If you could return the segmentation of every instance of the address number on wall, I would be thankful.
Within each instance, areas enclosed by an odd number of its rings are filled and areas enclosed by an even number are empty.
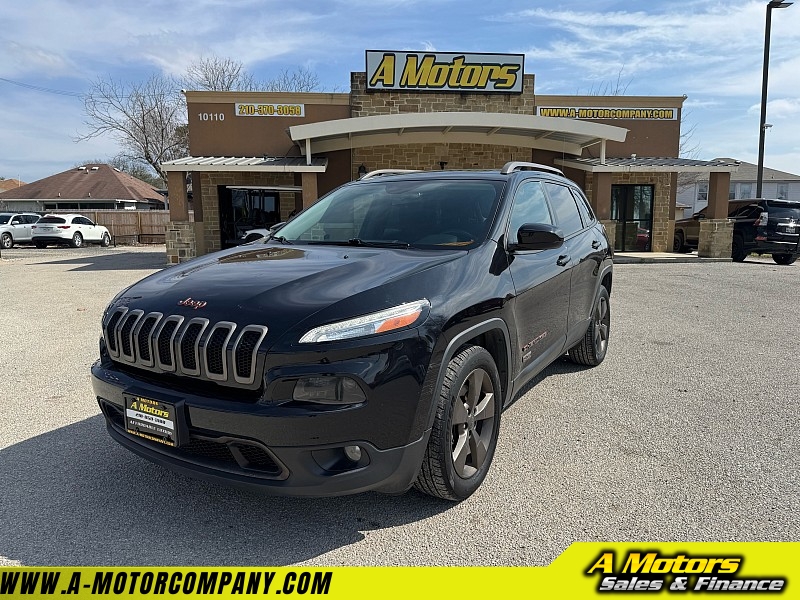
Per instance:
[[[235,103],[235,112],[236,116],[275,117],[304,117],[304,104],[265,104]]]

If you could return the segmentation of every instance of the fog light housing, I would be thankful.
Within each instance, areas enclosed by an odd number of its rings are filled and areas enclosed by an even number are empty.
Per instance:
[[[353,462],[359,462],[362,457],[362,451],[360,446],[356,445],[348,445],[344,447],[344,453],[347,458]]]
[[[299,378],[295,384],[292,396],[294,401],[311,402],[321,404],[357,404],[366,401],[366,396],[360,386],[354,379],[344,376],[315,376]]]

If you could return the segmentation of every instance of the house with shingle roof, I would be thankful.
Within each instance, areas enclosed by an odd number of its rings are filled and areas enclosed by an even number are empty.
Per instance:
[[[159,191],[143,181],[107,164],[86,164],[24,185],[0,192],[0,209],[18,211],[83,210],[114,209],[163,209],[165,205],[165,198]]]
[[[769,199],[800,200],[800,176],[790,173],[765,167],[763,176],[762,197]],[[731,158],[718,158],[711,161],[729,164],[736,163],[740,166],[737,171],[731,173],[729,193],[729,200],[749,199],[755,198],[758,174],[758,168],[756,164],[741,161]],[[689,184],[679,188],[677,196],[677,202],[692,207],[686,209],[685,216],[689,217],[703,208],[708,204],[709,177],[704,173],[695,175]]]
[[[19,187],[26,184],[18,179],[12,179],[0,179],[0,192],[2,192]]]

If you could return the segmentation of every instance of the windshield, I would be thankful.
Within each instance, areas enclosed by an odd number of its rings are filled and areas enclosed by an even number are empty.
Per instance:
[[[327,244],[378,245],[432,249],[475,247],[484,241],[490,227],[504,183],[503,181],[449,179],[427,180],[384,181],[341,187],[323,198],[280,229],[277,237],[290,243]]]
[[[10,215],[0,215],[0,224],[4,224],[8,223],[9,219],[10,219]]]

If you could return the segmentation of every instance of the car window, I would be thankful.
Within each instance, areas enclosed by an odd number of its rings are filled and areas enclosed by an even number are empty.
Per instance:
[[[380,181],[346,186],[332,192],[286,224],[280,231],[280,236],[294,242],[313,244],[346,244],[350,243],[405,244],[423,248],[451,247],[468,248],[485,241],[504,185],[504,181],[473,180],[421,179],[420,180]]]
[[[11,215],[0,215],[0,224],[6,224],[9,222],[10,216]]]
[[[22,222],[22,218],[19,216],[14,216],[11,221],[11,224],[21,224]]]
[[[561,185],[547,182],[544,184],[546,189],[556,216],[557,225],[560,227],[565,238],[581,230],[583,227],[579,211],[574,198],[571,193],[568,187]]]
[[[800,220],[800,204],[785,204],[769,203],[767,210],[771,219],[775,218]]]
[[[583,194],[574,189],[569,190],[575,198],[583,223],[585,227],[589,226],[595,219],[594,214],[587,200]]]
[[[64,218],[53,216],[45,216],[40,219],[37,223],[45,224],[49,223],[54,224],[63,224],[67,222]]]
[[[40,217],[37,215],[27,215],[27,219],[28,223],[33,224],[37,223],[39,221]]]
[[[508,244],[514,244],[518,242],[517,234],[520,227],[526,223],[547,224],[554,224],[541,182],[537,181],[525,181],[517,188],[512,209],[508,232]]]

